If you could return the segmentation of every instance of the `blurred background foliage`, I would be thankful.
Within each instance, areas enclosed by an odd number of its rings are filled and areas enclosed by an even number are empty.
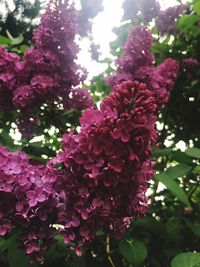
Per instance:
[[[126,236],[121,241],[111,240],[105,237],[103,233],[99,233],[99,237],[89,248],[85,250],[82,257],[78,258],[64,246],[59,236],[55,245],[47,256],[43,266],[96,267],[100,266],[111,267],[161,267],[165,266],[178,267],[196,267],[200,266],[200,139],[200,67],[198,63],[194,69],[186,69],[183,63],[185,58],[192,58],[200,62],[200,0],[189,1],[185,10],[174,21],[175,25],[172,31],[168,32],[161,31],[158,26],[158,16],[156,12],[157,4],[152,0],[124,0],[123,6],[124,14],[120,27],[113,29],[118,38],[110,44],[112,58],[106,58],[100,62],[108,65],[106,70],[85,85],[92,93],[97,105],[111,90],[104,79],[115,70],[113,59],[123,54],[122,46],[126,39],[133,25],[147,25],[152,32],[154,39],[152,50],[155,57],[155,66],[169,57],[179,60],[181,68],[174,89],[171,94],[170,100],[160,115],[157,124],[159,133],[158,146],[154,148],[152,156],[156,163],[156,175],[149,185],[148,193],[150,206],[148,214],[143,218],[134,220]],[[70,128],[78,129],[80,113],[73,109],[64,113],[58,109],[52,115],[51,111],[45,112],[41,109],[38,115],[40,122],[34,137],[30,139],[20,138],[16,124],[16,112],[0,113],[0,143],[13,150],[22,150],[31,155],[34,160],[44,162],[55,155],[60,148],[61,135]],[[5,11],[0,14],[0,44],[18,53],[22,56],[27,47],[31,46],[32,33],[38,22],[39,15],[44,6],[44,1],[35,0],[31,2],[22,0],[14,0],[14,9],[10,9],[8,2],[3,0],[1,4],[5,6]],[[16,238],[13,234],[6,239],[0,240],[0,267],[22,267],[39,266],[39,264],[30,264],[16,244]],[[92,1],[81,0],[82,12],[79,18],[81,27],[79,33],[82,37],[86,36],[92,40],[91,33],[91,20],[103,9],[99,1]],[[152,19],[148,19],[148,11],[153,13]]]

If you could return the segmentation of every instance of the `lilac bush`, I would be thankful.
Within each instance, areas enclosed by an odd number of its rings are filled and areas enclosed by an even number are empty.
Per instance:
[[[12,152],[1,145],[0,150],[0,236],[4,237],[16,230],[19,234],[19,243],[31,260],[42,262],[58,235],[63,236],[65,245],[76,251],[77,255],[81,256],[81,249],[96,239],[99,230],[118,239],[122,238],[131,224],[131,220],[143,216],[148,210],[148,203],[146,195],[148,184],[154,174],[154,163],[151,157],[152,146],[157,142],[156,120],[161,109],[168,101],[179,70],[179,64],[176,60],[169,58],[159,65],[154,66],[154,57],[151,51],[152,43],[152,36],[147,27],[133,27],[124,45],[124,54],[116,60],[117,72],[107,78],[108,83],[112,85],[111,93],[100,102],[100,108],[95,108],[92,97],[88,90],[81,86],[85,78],[85,71],[76,63],[78,48],[75,42],[76,30],[76,9],[67,1],[51,0],[33,37],[33,46],[25,51],[23,59],[3,48],[0,51],[0,108],[6,113],[8,109],[17,111],[17,118],[16,123],[23,136],[27,138],[32,135],[41,121],[38,115],[40,109],[47,110],[52,117],[56,108],[60,109],[63,113],[72,109],[78,111],[85,110],[80,119],[80,127],[69,131],[64,134],[60,145],[61,149],[52,159],[47,158],[46,163],[39,163],[36,158],[32,158],[22,151]],[[196,67],[197,62],[191,58],[187,58],[181,63],[186,70],[190,66]]]

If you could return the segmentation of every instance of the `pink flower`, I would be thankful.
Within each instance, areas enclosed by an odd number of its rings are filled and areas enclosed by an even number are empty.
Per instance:
[[[136,217],[146,212],[147,206],[147,201],[145,195],[147,187],[147,182],[153,174],[151,163],[149,160],[150,152],[150,145],[155,142],[156,136],[156,132],[154,128],[156,107],[153,93],[147,89],[146,85],[138,82],[125,82],[120,85],[114,87],[110,95],[105,99],[101,105],[100,110],[90,109],[86,110],[81,119],[81,131],[75,136],[72,132],[64,136],[64,151],[58,156],[58,160],[62,167],[58,169],[51,164],[49,171],[56,178],[55,185],[61,184],[54,187],[58,194],[63,193],[63,205],[60,206],[58,214],[58,222],[66,227],[61,231],[64,235],[66,244],[72,240],[78,249],[80,241],[85,244],[93,240],[97,229],[102,229],[109,232],[112,231],[115,236],[121,236],[126,230],[131,221],[126,218]]]

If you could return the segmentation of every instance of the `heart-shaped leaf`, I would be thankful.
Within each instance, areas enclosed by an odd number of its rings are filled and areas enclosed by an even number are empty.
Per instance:
[[[174,258],[173,259],[171,263],[171,267],[200,267],[200,253],[195,253],[190,252],[186,253],[182,253],[178,255]]]

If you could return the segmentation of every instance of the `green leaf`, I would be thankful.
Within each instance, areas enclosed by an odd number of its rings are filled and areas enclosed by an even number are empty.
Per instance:
[[[24,39],[22,34],[21,34],[18,36],[14,38],[9,32],[10,31],[6,31],[8,37],[10,41],[10,43],[12,46],[17,45],[22,43]]]
[[[198,237],[200,237],[200,223],[196,221],[194,222],[191,221],[187,219],[185,220],[186,222],[186,226],[187,224],[188,228],[190,228],[194,235]]]
[[[188,156],[185,152],[179,151],[173,151],[171,160],[176,160],[174,161],[180,162],[186,164],[188,164],[192,163],[192,157]]]
[[[157,157],[162,156],[166,156],[171,154],[172,150],[171,148],[166,148],[162,149],[158,148],[153,148],[152,151],[153,156]]]
[[[199,16],[200,14],[200,1],[198,0],[197,2],[196,0],[193,6],[194,9]]]
[[[82,257],[78,258],[77,257],[72,260],[70,260],[69,266],[72,267],[86,267],[85,259],[82,255]]]
[[[172,262],[171,263],[171,267],[200,267],[200,253],[196,253],[188,252],[186,253],[182,253],[173,258]]]
[[[17,267],[15,266],[24,267],[39,267],[39,264],[31,264],[28,257],[25,255],[23,250],[19,248],[19,245],[17,241],[17,235],[13,235],[9,241],[9,244],[7,256],[9,265],[9,267]]]
[[[188,165],[180,163],[181,164],[176,165],[178,166],[168,168],[166,172],[165,172],[169,177],[174,179],[180,177],[182,177],[187,174],[191,171],[192,167]]]
[[[191,229],[196,236],[200,237],[200,223],[194,223],[191,227]]]
[[[105,232],[101,229],[99,230],[97,230],[96,233],[97,236],[101,236],[105,234]]]
[[[147,232],[149,232],[154,235],[162,239],[163,237],[164,239],[166,235],[166,231],[164,225],[160,222],[158,222],[155,218],[146,216],[146,217],[138,219],[137,220],[133,222],[133,226],[136,231],[142,229],[146,231]]]
[[[113,61],[111,58],[108,57],[104,58],[104,59],[99,61],[100,63],[104,63],[111,64]]]
[[[191,26],[195,24],[198,19],[198,16],[197,15],[193,15],[187,16],[189,15],[185,15],[181,16],[178,22],[178,26],[182,29],[184,28],[186,29],[191,28]]]
[[[0,36],[0,44],[3,45],[10,45],[10,39],[5,37],[1,35]]]
[[[119,242],[119,253],[130,263],[135,267],[141,266],[144,262],[147,256],[147,250],[143,243],[142,242],[137,240],[133,241],[125,240],[123,240]]]
[[[29,47],[26,45],[21,45],[20,48],[20,50],[23,54]]]
[[[2,144],[9,148],[9,149],[13,151],[20,150],[21,148],[22,147],[18,145],[14,145],[13,139],[11,137],[7,132],[3,130],[0,134],[0,144]]]
[[[55,238],[56,242],[50,249],[47,254],[46,257],[45,261],[51,263],[55,261],[56,260],[60,259],[64,259],[69,251],[64,243],[63,237],[61,235],[57,235]]]
[[[200,148],[188,148],[185,152],[186,154],[192,157],[200,159]]]
[[[8,247],[9,242],[5,239],[3,238],[1,238],[0,241],[0,251],[5,251]]]
[[[193,173],[198,174],[200,173],[200,165],[196,166],[193,170]]]
[[[175,218],[169,218],[165,226],[167,231],[167,237],[168,241],[175,242],[176,244],[180,244],[182,242],[183,238],[182,234],[181,234],[184,228],[184,225],[180,222],[178,218],[174,217]],[[174,253],[173,257],[175,255]],[[181,252],[180,250],[179,253]]]
[[[175,180],[171,179],[168,175],[164,173],[161,173],[157,175],[156,174],[155,179],[158,181],[164,184],[175,196],[176,197],[187,206],[190,207],[190,203],[189,202],[186,193],[184,191]]]

